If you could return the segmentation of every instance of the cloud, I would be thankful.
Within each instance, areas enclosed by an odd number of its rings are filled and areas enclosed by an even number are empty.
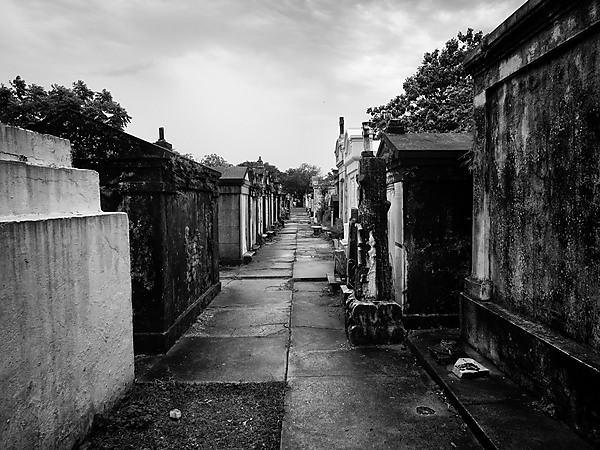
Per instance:
[[[346,116],[348,125],[357,126],[365,118],[365,108],[384,103],[399,93],[404,79],[416,71],[424,52],[441,47],[450,38],[469,27],[489,32],[523,2],[518,0],[481,1],[477,0],[264,0],[4,0],[3,9],[4,22],[0,30],[0,40],[5,82],[20,73],[27,81],[47,86],[52,83],[67,84],[82,78],[92,90],[108,89],[133,117],[129,132],[153,140],[158,125],[166,125],[168,137],[185,153],[221,153],[234,163],[259,155],[284,168],[312,160],[327,169],[332,165],[331,149],[337,134],[337,116]],[[198,129],[205,130],[199,145]]]

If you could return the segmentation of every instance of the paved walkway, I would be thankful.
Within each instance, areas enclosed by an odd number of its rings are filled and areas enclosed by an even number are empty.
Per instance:
[[[142,376],[142,380],[165,379],[200,382],[234,382],[287,381],[286,411],[282,431],[282,450],[314,449],[460,449],[481,448],[472,434],[446,401],[439,388],[416,362],[405,345],[351,348],[346,339],[340,297],[329,292],[325,274],[334,271],[330,243],[322,238],[313,236],[305,211],[298,208],[272,242],[262,247],[249,265],[221,271],[222,290],[191,328],[170,351]]]

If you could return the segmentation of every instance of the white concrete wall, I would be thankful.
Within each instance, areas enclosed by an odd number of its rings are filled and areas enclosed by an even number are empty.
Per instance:
[[[88,431],[94,415],[110,407],[133,382],[133,340],[128,225],[126,213],[100,213],[97,176],[94,172],[70,169],[69,142],[0,124],[0,252],[0,405],[0,449],[70,449]],[[19,152],[29,152],[26,158],[18,157]]]
[[[133,361],[131,295],[129,278],[129,249],[127,216],[123,214],[99,214],[94,216],[58,218],[46,220],[0,221],[0,309],[0,449],[69,448],[87,432],[94,414],[102,411],[116,401],[133,380]]]
[[[404,294],[406,289],[406,278],[407,274],[406,267],[406,252],[404,244],[404,237],[403,186],[402,182],[397,182],[392,184],[388,185],[387,194],[387,198],[390,203],[390,208],[388,211],[388,233],[389,253],[392,269],[394,296],[396,302],[404,309],[406,305],[406,299]]]
[[[54,168],[34,165],[11,161],[4,161],[0,167],[0,198],[12,200],[0,202],[0,216],[10,216],[28,214],[51,214],[56,215],[82,213],[95,213],[100,212],[100,195],[98,173],[93,171],[70,168]]]
[[[33,165],[39,165],[57,167],[72,167],[71,149],[69,141],[54,136],[31,132],[17,127],[12,127],[0,123],[0,160],[26,162]]]

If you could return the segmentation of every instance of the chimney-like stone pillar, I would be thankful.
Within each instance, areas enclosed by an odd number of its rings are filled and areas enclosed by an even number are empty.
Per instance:
[[[359,165],[358,181],[360,186],[359,197],[358,220],[352,220],[350,224],[350,251],[348,263],[348,277],[351,282],[353,292],[344,302],[346,321],[346,334],[353,345],[365,345],[398,343],[404,339],[405,333],[402,323],[402,308],[393,298],[391,267],[389,260],[387,214],[390,205],[386,197],[386,164],[384,159],[375,157],[370,149],[370,127],[363,123],[363,134],[365,146]]]
[[[359,179],[361,194],[361,201],[359,205],[359,216],[362,229],[362,237],[365,254],[367,277],[362,282],[363,299],[373,301],[388,301],[392,299],[391,278],[391,267],[389,263],[387,213],[390,205],[386,197],[386,165],[384,159],[375,157],[371,155],[362,157],[359,163]]]
[[[371,129],[370,122],[362,122],[363,147],[363,151],[360,156],[362,157],[374,156],[371,148],[371,139],[372,133]],[[385,188],[384,191],[385,193]]]
[[[344,134],[345,131],[344,126],[344,117],[339,117],[339,124],[340,136]]]
[[[172,144],[171,144],[165,140],[165,138],[164,127],[159,127],[159,139],[153,144],[160,146],[169,150],[172,150],[173,148]]]

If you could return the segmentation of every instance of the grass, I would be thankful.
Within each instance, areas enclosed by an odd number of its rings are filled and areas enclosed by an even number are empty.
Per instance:
[[[92,431],[79,450],[110,449],[133,449],[137,450],[152,449],[279,449],[284,405],[285,383],[279,382],[235,384],[227,383],[194,384],[175,382],[155,382],[151,383],[136,383],[128,395],[111,411],[95,418]],[[172,420],[168,415],[172,409],[179,409],[182,415],[180,420]]]

